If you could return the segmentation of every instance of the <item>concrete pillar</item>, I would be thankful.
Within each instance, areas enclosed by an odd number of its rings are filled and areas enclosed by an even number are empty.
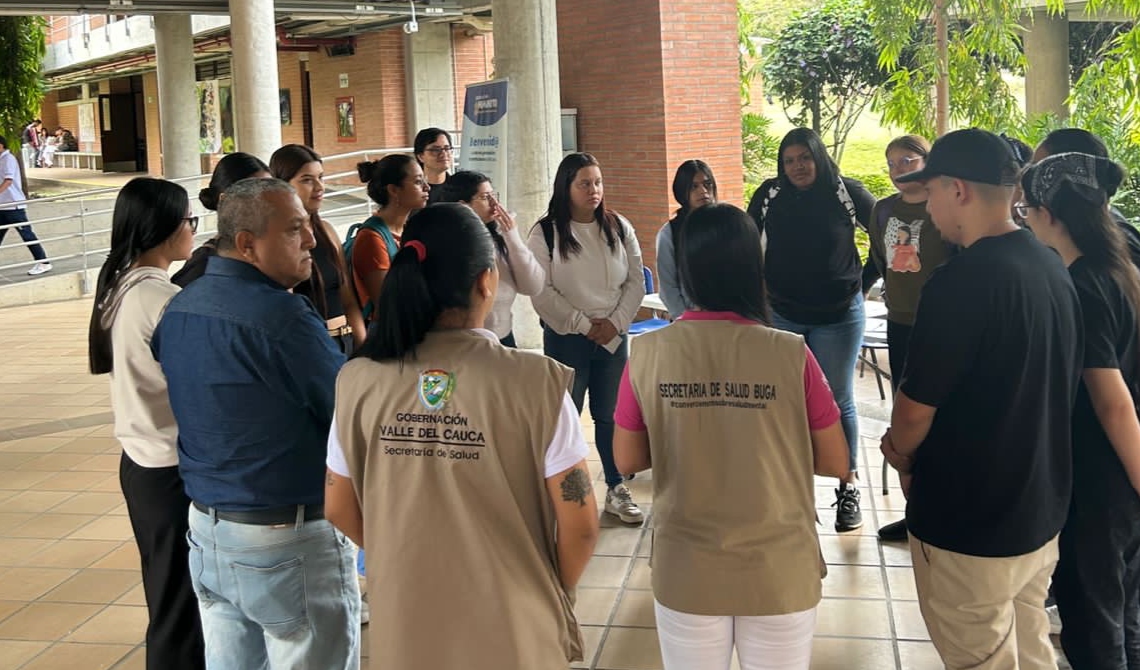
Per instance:
[[[561,158],[560,83],[556,1],[552,0],[492,0],[492,13],[494,21],[495,77],[509,79],[508,104],[508,156],[509,208],[517,213],[517,222],[525,236],[533,224],[546,211],[556,170]],[[515,326],[516,339],[522,347],[541,347],[541,332],[528,302],[516,299]]]
[[[439,127],[449,131],[455,129],[455,85],[450,23],[421,24],[417,33],[405,36],[406,71],[407,75],[409,137],[413,137],[418,130],[428,127]]]
[[[200,174],[199,141],[199,128],[194,84],[195,74],[191,19],[190,14],[157,14],[155,18],[155,41],[158,82],[158,95],[163,176],[169,179]]]
[[[282,145],[281,137],[278,70],[274,8],[273,0],[231,0],[230,4],[235,126],[237,148],[267,161],[275,150]]]
[[[1069,116],[1067,101],[1070,92],[1069,73],[1069,22],[1065,15],[1055,16],[1042,9],[1033,10],[1032,22],[1024,36],[1024,49],[1027,65],[1025,86],[1027,115],[1031,116],[1043,113],[1052,113],[1063,119]]]

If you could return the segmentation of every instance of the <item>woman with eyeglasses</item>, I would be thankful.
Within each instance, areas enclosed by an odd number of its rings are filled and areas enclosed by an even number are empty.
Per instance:
[[[405,154],[392,154],[376,161],[357,163],[358,176],[367,186],[367,195],[378,206],[372,215],[362,223],[353,225],[346,235],[349,241],[347,250],[353,285],[366,323],[370,323],[385,277],[398,250],[403,229],[411,213],[424,207],[428,202],[429,188],[420,165],[414,158]]]
[[[196,223],[185,189],[169,181],[136,177],[119,191],[112,218],[111,249],[99,273],[89,328],[89,366],[92,374],[110,373],[111,403],[115,419],[114,433],[122,447],[119,472],[121,486],[139,553],[149,618],[146,636],[146,667],[152,669],[200,669],[205,667],[204,646],[198,604],[191,582],[186,545],[189,503],[178,468],[178,430],[168,397],[165,377],[149,346],[160,315],[179,288],[169,280],[170,263],[190,257]]]
[[[233,183],[248,178],[266,178],[271,176],[268,166],[255,156],[241,152],[236,152],[224,156],[215,167],[208,186],[199,191],[199,202],[208,210],[216,212],[224,193]],[[182,267],[172,277],[170,281],[183,288],[204,274],[209,257],[216,255],[216,238],[211,238],[198,247]]]
[[[366,333],[363,317],[352,286],[349,282],[340,241],[333,226],[319,216],[319,211],[325,194],[323,163],[321,157],[309,147],[291,143],[280,148],[272,155],[269,166],[273,176],[287,182],[295,188],[310,219],[316,245],[312,251],[313,271],[311,278],[294,287],[294,292],[309,298],[325,320],[328,331],[343,353],[350,355],[353,349],[363,343]]]
[[[701,206],[715,203],[717,199],[717,187],[711,168],[702,160],[687,160],[678,167],[672,185],[672,192],[679,207],[672,218],[660,230],[656,238],[658,279],[659,293],[672,319],[679,318],[692,304],[685,294],[677,268],[676,255],[681,227],[691,211]]]
[[[414,141],[414,153],[417,161],[424,172],[424,176],[430,190],[434,190],[443,184],[453,166],[453,147],[450,135],[447,131],[439,128],[431,127],[418,132]]]
[[[1069,515],[1060,537],[1058,562],[1052,579],[1062,625],[1061,645],[1073,670],[1140,668],[1140,421],[1137,410],[1140,393],[1140,275],[1130,259],[1124,236],[1108,209],[1109,193],[1115,192],[1125,176],[1124,168],[1104,157],[1071,152],[1052,155],[1027,168],[1021,179],[1025,201],[1016,204],[1036,238],[1058,252],[1076,287],[1084,323],[1083,371],[1072,419],[1073,479]]]
[[[445,202],[457,202],[470,206],[488,228],[495,245],[500,280],[493,307],[486,319],[485,328],[495,334],[504,346],[516,347],[512,326],[512,308],[516,295],[536,296],[543,289],[545,278],[542,268],[522,239],[513,217],[502,205],[488,177],[481,173],[472,171],[459,171],[449,176],[443,186],[432,192],[428,203]]]

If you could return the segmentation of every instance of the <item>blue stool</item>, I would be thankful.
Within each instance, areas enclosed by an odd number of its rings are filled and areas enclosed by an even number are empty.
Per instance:
[[[357,559],[357,567],[358,573],[361,577],[365,576],[365,553],[363,549],[359,549]]]

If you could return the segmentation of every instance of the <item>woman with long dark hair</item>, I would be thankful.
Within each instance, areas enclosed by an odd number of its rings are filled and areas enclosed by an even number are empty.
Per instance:
[[[430,193],[422,170],[414,158],[405,154],[392,154],[376,161],[357,163],[358,176],[367,186],[367,195],[377,206],[373,214],[361,224],[354,224],[345,236],[350,240],[348,263],[357,297],[366,323],[371,323],[374,319],[372,315],[392,259],[398,250],[403,229],[410,214],[426,205]]]
[[[1075,670],[1140,667],[1140,421],[1136,412],[1140,392],[1140,277],[1129,256],[1125,238],[1108,212],[1109,193],[1116,191],[1125,176],[1122,167],[1105,158],[1081,153],[1059,153],[1030,166],[1021,179],[1025,201],[1017,205],[1037,239],[1056,250],[1067,265],[1079,298],[1084,322],[1084,368],[1073,415],[1073,485],[1069,516],[1060,537],[1060,557],[1054,576],[1054,591],[1062,623],[1061,640],[1066,657]]]
[[[189,503],[178,468],[178,430],[168,398],[165,377],[149,346],[152,335],[166,304],[179,291],[167,274],[170,263],[190,257],[197,220],[192,214],[185,189],[169,181],[136,177],[119,191],[112,218],[111,249],[99,273],[89,329],[89,363],[92,374],[110,373],[111,402],[115,418],[115,435],[123,448],[118,474],[141,559],[142,579],[148,610],[146,665],[152,670],[205,668],[204,646],[198,604],[191,582],[186,543]]]
[[[321,218],[319,212],[325,193],[323,163],[320,155],[305,145],[291,144],[282,147],[273,154],[269,163],[272,176],[287,182],[295,188],[310,218],[316,244],[311,253],[314,260],[312,277],[294,288],[294,292],[309,297],[325,320],[329,333],[337,342],[342,352],[349,354],[355,346],[362,344],[366,333],[363,317],[352,286],[349,282],[340,240],[331,224]]]
[[[876,199],[856,180],[842,176],[817,133],[804,127],[791,130],[780,143],[777,177],[763,182],[754,194],[747,210],[760,229],[764,254],[764,268],[775,327],[803,335],[827,377],[839,407],[849,450],[850,467],[836,489],[836,531],[850,531],[863,525],[857,481],[859,432],[854,395],[854,371],[864,332],[863,269],[854,238],[856,226],[866,229]]]
[[[659,641],[666,670],[728,670],[735,646],[742,668],[808,669],[824,570],[815,525],[814,475],[841,476],[847,471],[847,447],[830,389],[803,337],[770,327],[758,232],[746,213],[729,204],[712,204],[692,211],[681,230],[680,261],[685,291],[693,305],[672,326],[639,336],[623,376],[616,413],[615,458],[623,473],[653,468],[654,511],[653,587]]]
[[[441,128],[432,127],[420,130],[415,137],[413,147],[415,159],[423,170],[429,189],[433,191],[445,182],[449,173],[453,166],[453,154],[454,150],[450,134]]]
[[[338,375],[335,417],[330,437],[325,502],[326,517],[366,550],[368,590],[372,596],[371,661],[379,667],[494,670],[513,668],[564,670],[570,661],[582,659],[582,641],[569,598],[589,559],[598,534],[598,517],[585,458],[589,455],[569,393],[570,370],[544,356],[503,347],[483,325],[494,304],[498,274],[497,251],[485,224],[466,206],[436,203],[411,217],[383,288],[375,324],[365,344]],[[393,579],[410,564],[430,573],[430,579]],[[448,620],[447,643],[440,643],[438,622]]]
[[[685,294],[677,268],[676,255],[681,226],[692,209],[717,202],[717,186],[712,171],[703,160],[687,160],[678,167],[672,185],[672,193],[679,206],[674,215],[659,231],[656,242],[659,293],[669,312],[671,318],[676,319],[691,305]]]
[[[535,296],[543,289],[545,276],[535,257],[523,241],[513,217],[502,205],[488,177],[479,172],[459,171],[449,176],[443,185],[431,193],[430,202],[459,202],[472,208],[488,228],[497,249],[497,260],[500,279],[494,307],[487,318],[486,328],[496,334],[505,346],[516,347],[512,326],[512,308],[516,295]]]
[[[527,245],[542,266],[547,281],[542,292],[531,300],[544,324],[544,353],[575,370],[572,396],[580,413],[589,389],[591,415],[595,425],[595,442],[603,468],[607,487],[605,511],[627,523],[638,524],[644,519],[613,459],[613,415],[620,378],[628,356],[628,330],[645,294],[641,252],[632,224],[605,205],[601,166],[591,154],[576,153],[565,156],[558,168],[547,213],[533,228]]]
[[[208,210],[216,212],[223,194],[233,183],[248,178],[263,178],[271,176],[268,166],[255,156],[240,152],[225,155],[214,168],[209,185],[199,191],[199,201]],[[208,240],[195,250],[188,261],[171,278],[172,282],[183,288],[204,274],[209,256],[216,255],[216,237]]]

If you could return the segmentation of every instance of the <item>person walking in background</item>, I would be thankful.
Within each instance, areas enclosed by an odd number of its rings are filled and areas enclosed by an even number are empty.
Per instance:
[[[1125,174],[1121,167],[1105,158],[1082,153],[1057,153],[1029,167],[1021,178],[1025,200],[1017,205],[1037,239],[1057,251],[1068,268],[1079,296],[1084,326],[1083,374],[1073,415],[1073,491],[1068,517],[1060,537],[1059,561],[1052,581],[1062,623],[1061,643],[1073,670],[1140,668],[1140,422],[1137,415],[1137,390],[1140,386],[1140,344],[1136,318],[1140,311],[1140,277],[1130,258],[1123,234],[1107,210],[1108,192],[1117,190]]]
[[[352,285],[349,281],[340,240],[331,224],[321,218],[319,212],[325,194],[323,164],[319,155],[309,147],[291,143],[279,149],[272,155],[269,165],[272,176],[287,182],[295,189],[309,215],[316,246],[313,250],[313,272],[311,278],[298,285],[293,291],[309,298],[326,321],[326,327],[342,352],[348,355],[363,342],[366,332],[363,317]]]
[[[884,295],[887,306],[887,339],[892,391],[897,391],[904,370],[909,340],[923,285],[934,271],[954,253],[954,246],[943,240],[926,209],[926,188],[916,182],[900,183],[893,181],[898,177],[924,168],[930,145],[926,139],[914,134],[893,139],[887,146],[886,156],[889,173],[898,192],[879,201],[872,211],[868,229],[870,243],[869,258],[876,272],[884,278]],[[904,519],[883,526],[878,532],[880,539],[891,541],[904,541],[908,538]]]
[[[373,214],[362,223],[353,225],[346,235],[346,254],[354,286],[366,325],[371,323],[384,279],[398,250],[403,229],[410,214],[426,205],[430,190],[417,160],[405,154],[391,154],[377,161],[357,163],[358,176],[367,186],[368,196],[377,206]]]
[[[445,182],[449,173],[453,166],[453,154],[454,150],[450,134],[441,128],[432,127],[421,130],[416,135],[413,146],[415,158],[422,170],[429,189],[433,191]]]
[[[373,612],[370,662],[384,668],[565,670],[570,661],[583,660],[583,643],[572,607],[574,589],[590,558],[598,536],[598,518],[577,411],[568,393],[572,372],[549,358],[500,346],[495,335],[481,327],[495,303],[499,253],[486,227],[471,209],[454,204],[435,204],[412,215],[382,291],[377,322],[364,346],[338,376],[336,416],[329,441],[325,499],[329,518],[365,549]],[[431,579],[394,579],[409,564],[431,572]],[[447,621],[447,640],[440,640],[438,622]],[[441,427],[425,435],[423,428],[428,419]]]
[[[291,185],[276,179],[246,179],[229,187],[219,209],[217,255],[208,260],[206,273],[172,299],[155,330],[150,346],[166,377],[173,411],[179,427],[179,467],[191,505],[189,512],[189,562],[200,607],[208,668],[326,669],[355,670],[360,666],[360,595],[355,569],[355,547],[324,518],[323,464],[334,401],[335,378],[345,360],[309,301],[289,291],[311,275],[314,241],[309,216]]]
[[[736,206],[714,203],[692,211],[681,230],[678,261],[691,307],[672,326],[639,336],[622,379],[616,411],[615,459],[622,472],[638,472],[652,467],[655,511],[652,577],[658,633],[665,670],[728,670],[735,647],[742,670],[808,669],[824,568],[815,523],[814,474],[841,477],[847,473],[848,454],[838,410],[826,381],[802,336],[769,327],[759,235],[752,220]]]
[[[933,643],[948,669],[1056,669],[1044,601],[1058,555],[1058,536],[1068,514],[1073,468],[1071,442],[1072,409],[1080,378],[1083,341],[1077,293],[1060,257],[1011,220],[1009,200],[1020,171],[1011,149],[1001,138],[980,129],[950,132],[935,143],[923,169],[894,179],[925,184],[928,212],[945,240],[962,248],[925,283],[909,342],[909,350],[889,429],[881,440],[881,452],[898,471],[907,503],[906,518],[919,605]],[[969,492],[954,499],[952,509],[947,508],[947,494],[953,491]]]
[[[672,219],[664,224],[657,235],[656,246],[659,293],[672,319],[679,318],[691,305],[685,294],[677,267],[676,255],[680,231],[687,215],[696,208],[717,202],[717,187],[711,168],[702,160],[687,160],[677,168],[672,185],[672,193],[679,206]]]
[[[836,488],[836,531],[849,531],[862,527],[861,495],[857,485],[859,432],[854,393],[854,372],[865,326],[862,268],[854,237],[856,227],[866,228],[876,199],[859,182],[842,176],[817,134],[808,128],[790,130],[780,144],[777,177],[766,181],[755,191],[747,211],[759,227],[764,251],[764,270],[772,311],[772,326],[803,335],[829,381],[840,411],[849,449],[850,469]]]
[[[628,330],[645,294],[641,252],[633,227],[628,220],[605,206],[601,166],[591,154],[576,153],[565,156],[558,168],[547,213],[532,229],[527,245],[543,269],[546,279],[545,288],[531,300],[544,325],[544,353],[575,370],[572,397],[580,413],[589,389],[590,413],[595,425],[595,442],[604,472],[607,491],[604,510],[626,523],[639,524],[643,519],[642,511],[635,503],[613,458],[614,410],[619,382],[628,356]]]
[[[255,156],[240,152],[225,155],[215,166],[209,185],[199,191],[199,201],[208,210],[216,212],[225,192],[232,184],[247,178],[266,178],[271,176],[267,165]],[[217,235],[205,242],[195,250],[190,258],[173,276],[171,281],[177,285],[184,288],[204,274],[207,266],[208,259],[217,254]]]
[[[169,281],[168,268],[172,262],[190,257],[196,223],[184,188],[169,181],[136,177],[119,191],[113,213],[111,248],[98,277],[89,330],[89,366],[92,374],[110,374],[111,403],[115,418],[114,433],[122,447],[119,477],[142,567],[142,582],[147,604],[146,665],[149,670],[196,670],[205,668],[204,644],[199,613],[186,556],[187,510],[190,504],[178,468],[178,430],[167,393],[166,380],[148,345],[166,304],[180,289]]]
[[[40,119],[36,119],[24,128],[22,136],[22,143],[27,145],[33,149],[33,154],[32,167],[41,167],[41,159],[43,148],[43,143],[41,133],[42,123]]]
[[[21,170],[17,159],[11,152],[6,138],[0,136],[0,245],[11,227],[15,228],[31,254],[35,262],[27,272],[28,275],[37,276],[52,270],[53,266],[47,259],[47,255],[34,232],[28,219],[25,204],[5,206],[5,203],[24,202],[27,198],[24,188]]]
[[[457,202],[470,206],[486,225],[496,246],[499,281],[494,305],[486,320],[485,327],[496,335],[504,346],[516,347],[512,326],[512,308],[516,295],[536,296],[544,288],[545,280],[542,268],[522,239],[515,221],[499,201],[490,180],[480,172],[461,171],[450,175],[444,185],[432,192],[428,202]]]

